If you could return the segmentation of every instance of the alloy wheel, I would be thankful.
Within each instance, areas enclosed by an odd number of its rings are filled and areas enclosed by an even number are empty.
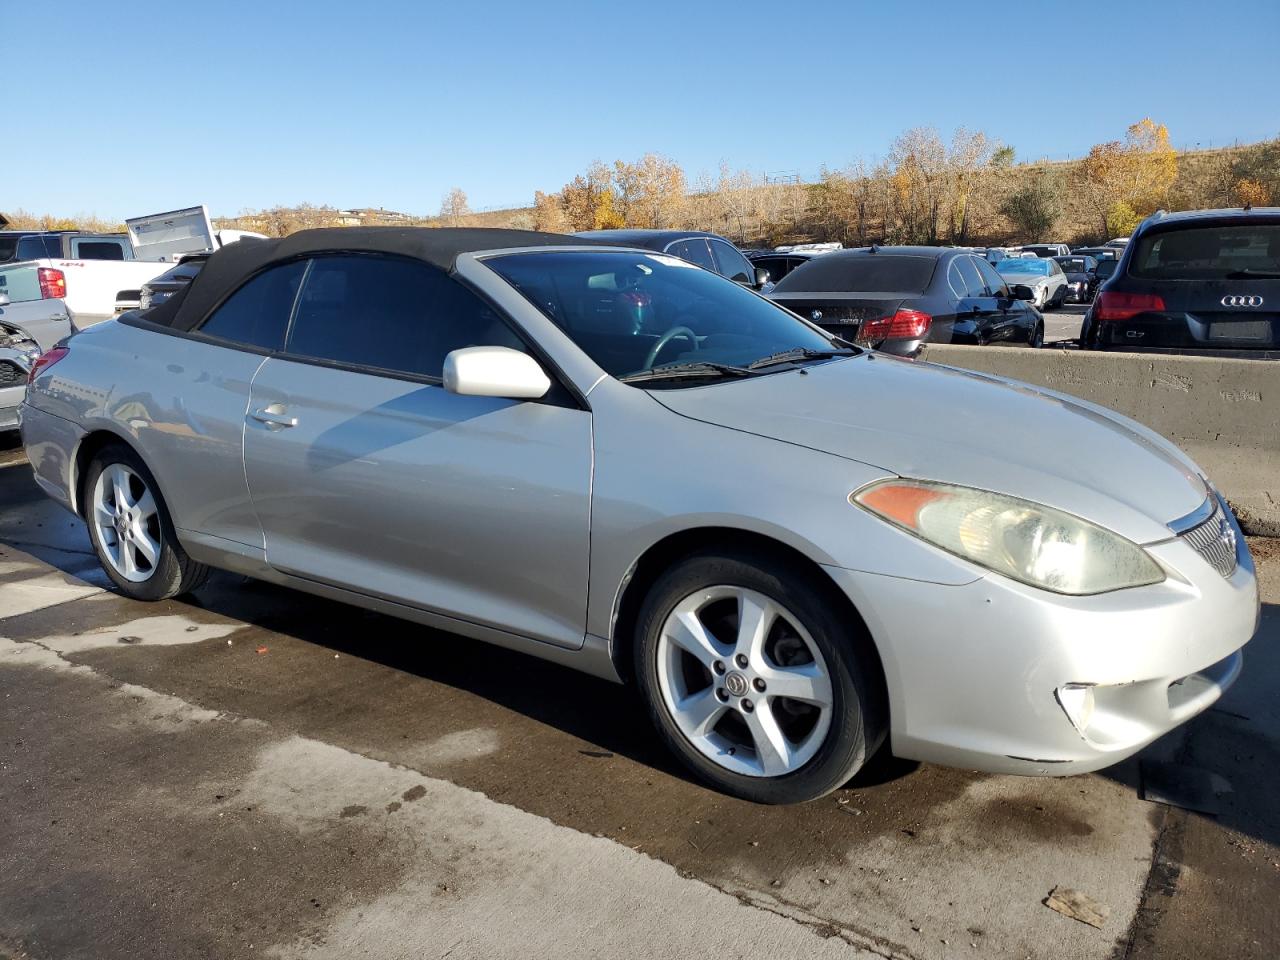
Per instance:
[[[98,475],[92,494],[92,519],[104,557],[121,577],[135,583],[145,582],[154,574],[160,559],[162,539],[159,513],[155,498],[143,479],[125,464],[116,462],[109,465]]]
[[[741,587],[722,585],[701,589],[679,601],[664,621],[657,645],[657,680],[664,706],[680,732],[698,751],[728,771],[754,777],[777,777],[797,771],[816,755],[831,727],[834,701],[832,683],[825,659],[798,617],[763,593]]]

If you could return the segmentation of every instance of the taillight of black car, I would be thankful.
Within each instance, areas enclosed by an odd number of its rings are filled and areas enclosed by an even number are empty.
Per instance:
[[[900,307],[893,315],[870,319],[863,322],[857,334],[858,340],[871,342],[886,340],[920,340],[926,336],[932,324],[932,316],[921,311]]]
[[[1094,319],[1098,322],[1112,322],[1129,320],[1143,313],[1162,312],[1166,309],[1165,301],[1161,296],[1153,294],[1120,292],[1121,291],[1102,291],[1097,295],[1093,309]]]

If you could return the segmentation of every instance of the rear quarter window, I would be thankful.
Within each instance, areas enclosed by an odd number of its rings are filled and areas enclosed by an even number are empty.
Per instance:
[[[889,292],[909,294],[921,294],[928,288],[937,263],[937,258],[905,255],[870,254],[843,257],[829,254],[798,266],[774,288],[776,293],[799,292]]]

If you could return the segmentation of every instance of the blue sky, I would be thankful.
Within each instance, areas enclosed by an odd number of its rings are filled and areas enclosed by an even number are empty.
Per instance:
[[[117,218],[204,201],[215,214],[300,202],[436,213],[444,193],[459,185],[476,208],[529,203],[535,189],[555,190],[593,160],[634,159],[652,150],[681,162],[691,180],[725,162],[761,173],[795,172],[809,177],[821,167],[883,156],[896,133],[915,125],[980,129],[1014,146],[1022,159],[1075,156],[1148,114],[1168,125],[1175,145],[1251,141],[1280,134],[1279,0],[1041,2],[836,2],[507,0],[456,2],[225,0],[207,3],[59,1],[56,5],[0,0],[6,96],[0,208]]]

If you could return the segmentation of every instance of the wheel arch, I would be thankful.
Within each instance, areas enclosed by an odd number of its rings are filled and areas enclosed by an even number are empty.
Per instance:
[[[69,491],[72,497],[72,506],[77,515],[85,518],[85,502],[87,498],[84,484],[89,465],[97,454],[106,447],[114,443],[118,443],[126,446],[146,464],[146,460],[142,455],[137,446],[127,435],[104,427],[96,427],[84,435],[77,445],[72,458]]]
[[[762,533],[729,527],[710,526],[686,529],[670,534],[651,545],[634,563],[617,592],[611,624],[610,654],[619,677],[629,684],[634,679],[633,656],[636,623],[644,599],[663,572],[685,557],[714,550],[762,553],[785,562],[789,568],[800,572],[821,590],[838,611],[862,628],[861,635],[868,641],[859,648],[873,662],[878,703],[888,728],[888,702],[885,668],[875,639],[862,615],[853,602],[819,564],[796,547]]]

